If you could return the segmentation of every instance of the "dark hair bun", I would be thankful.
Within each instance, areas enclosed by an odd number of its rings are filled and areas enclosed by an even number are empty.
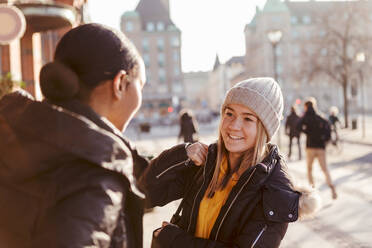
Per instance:
[[[40,74],[40,82],[41,90],[43,94],[47,99],[57,101],[66,100],[74,97],[78,93],[79,89],[79,79],[76,73],[71,69],[67,66],[62,63],[56,61],[47,64],[42,67]]]

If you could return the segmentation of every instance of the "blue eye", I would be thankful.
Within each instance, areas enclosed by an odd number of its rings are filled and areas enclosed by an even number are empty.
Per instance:
[[[229,112],[224,113],[228,116],[232,116],[233,114],[230,112]]]

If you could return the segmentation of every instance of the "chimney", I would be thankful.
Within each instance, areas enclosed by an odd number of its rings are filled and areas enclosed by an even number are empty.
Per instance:
[[[161,0],[161,1],[165,7],[169,14],[170,11],[169,6],[169,0]]]

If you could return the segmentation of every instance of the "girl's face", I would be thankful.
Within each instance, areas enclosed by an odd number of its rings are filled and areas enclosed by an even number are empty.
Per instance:
[[[257,126],[258,118],[252,110],[245,106],[238,104],[229,104],[226,108],[222,116],[222,120],[220,132],[226,148],[231,155],[242,155],[246,151],[254,147],[257,136]]]
[[[126,87],[127,87],[124,92],[125,96],[123,97],[119,114],[122,119],[122,130],[124,131],[127,125],[141,106],[142,98],[142,90],[145,84],[145,69],[144,65],[142,61],[140,61],[138,66],[133,69],[128,75],[128,79],[130,82]]]

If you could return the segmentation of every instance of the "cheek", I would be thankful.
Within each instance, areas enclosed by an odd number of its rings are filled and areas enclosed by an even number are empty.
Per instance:
[[[232,121],[232,117],[223,116],[222,119],[221,124],[221,128],[227,129],[229,125],[230,125]]]
[[[227,128],[229,124],[229,121],[225,118],[224,118],[221,123],[221,132],[224,133],[225,133]]]
[[[135,98],[133,102],[134,105],[135,103],[136,107],[140,107],[142,100],[142,93],[141,88],[137,82],[135,89],[134,90],[134,98]]]
[[[254,143],[256,139],[257,135],[257,129],[256,124],[252,124],[254,125],[251,125],[243,129],[243,131],[247,140],[250,142],[248,143]]]

